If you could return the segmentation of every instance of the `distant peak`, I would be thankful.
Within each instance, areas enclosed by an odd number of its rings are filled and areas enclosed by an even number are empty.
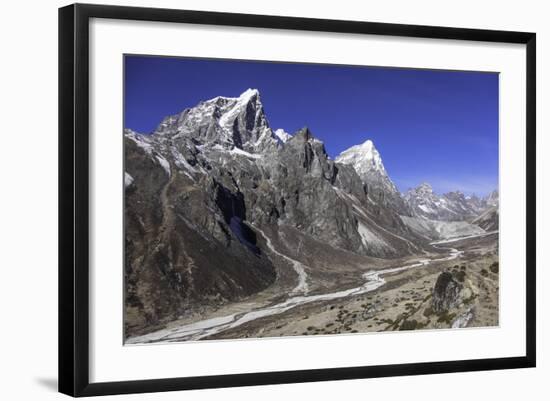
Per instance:
[[[204,104],[219,103],[223,104],[228,101],[237,102],[240,104],[244,104],[250,101],[255,98],[260,99],[260,94],[259,89],[249,88],[243,92],[237,97],[221,96],[217,96],[213,98],[200,102],[200,104]]]
[[[433,192],[432,186],[428,183],[427,182],[423,182],[415,189],[418,191],[426,191]]]
[[[373,149],[374,148],[374,144],[372,140],[368,139],[360,145],[363,148],[369,149]]]
[[[338,155],[334,161],[345,164],[352,165],[361,178],[366,179],[372,179],[373,175],[380,179],[388,181],[392,191],[397,193],[397,190],[389,178],[386,171],[381,157],[372,140],[369,139],[362,143],[351,147],[345,150]]]
[[[367,139],[366,141],[361,144],[355,145],[343,151],[340,156],[352,154],[358,154],[363,155],[368,158],[371,159],[375,158],[379,158],[379,154],[377,150],[374,145],[373,141],[371,139]]]
[[[337,158],[342,162],[353,160],[354,162],[361,161],[370,163],[374,166],[383,170],[382,160],[379,153],[375,147],[372,140],[369,139],[359,145],[355,145],[343,151]]]
[[[259,93],[258,89],[252,88],[248,88],[247,90],[242,93],[239,97],[240,100],[249,100],[253,98],[254,97],[259,97],[260,93]]]

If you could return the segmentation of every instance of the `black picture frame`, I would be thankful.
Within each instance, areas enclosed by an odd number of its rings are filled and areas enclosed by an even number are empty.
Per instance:
[[[536,142],[536,37],[534,33],[424,26],[226,13],[98,5],[74,4],[59,9],[59,343],[59,391],[72,396],[87,396],[227,387],[336,380],[534,367],[536,363],[536,288],[536,214],[535,150]],[[526,146],[527,155],[526,228],[526,352],[524,356],[516,357],[372,366],[205,376],[112,382],[89,383],[89,220],[89,141],[89,70],[89,23],[91,18],[150,21],[329,32],[524,44],[526,48]]]

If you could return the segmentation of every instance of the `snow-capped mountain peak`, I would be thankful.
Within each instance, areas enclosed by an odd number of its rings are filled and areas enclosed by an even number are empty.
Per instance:
[[[488,206],[486,201],[479,199],[476,195],[466,196],[460,191],[454,191],[439,195],[434,192],[430,184],[424,182],[417,187],[408,191],[404,196],[405,199],[415,216],[429,219],[454,221],[463,220],[476,216]]]
[[[397,188],[390,178],[385,168],[381,157],[372,140],[369,139],[361,144],[353,146],[341,153],[335,160],[338,163],[346,164],[352,166],[362,180],[366,185],[369,198],[375,202],[387,205],[391,205],[393,209],[405,214],[407,213],[407,207],[402,198]]]
[[[275,137],[283,143],[286,143],[292,136],[283,129],[278,129],[274,131],[274,133]]]
[[[249,88],[243,92],[239,97],[239,100],[245,102],[247,102],[251,100],[255,96],[259,98],[259,96],[260,94],[258,89],[253,88]]]
[[[340,163],[353,165],[357,172],[361,177],[369,174],[373,172],[377,172],[383,176],[387,176],[387,174],[383,164],[381,156],[370,139],[361,144],[353,146],[341,153],[335,160]]]
[[[417,193],[422,194],[433,194],[433,190],[432,186],[428,183],[427,182],[423,182],[415,189],[413,190]]]
[[[260,101],[260,93],[258,89],[249,88],[236,97],[222,96],[217,96],[213,98],[203,101],[199,104],[209,104],[216,103],[221,104],[225,103],[231,106],[235,105],[237,102],[241,105],[245,105],[251,101]]]
[[[176,138],[180,136],[193,138],[197,144],[212,145],[218,145],[228,150],[237,148],[254,153],[262,151],[283,142],[276,137],[270,127],[261,102],[260,92],[256,89],[249,88],[236,97],[219,96],[199,103],[195,106],[184,110],[178,114],[166,117],[153,133],[159,137],[167,137]]]
[[[218,124],[223,128],[231,131],[236,118],[244,112],[244,113],[248,112],[248,108],[249,104],[252,104],[252,114],[253,112],[256,119],[260,113],[263,115],[263,108],[260,99],[259,91],[256,89],[248,89],[237,98],[225,98],[230,101],[228,106],[220,110],[221,115],[218,120]],[[267,126],[267,122],[264,117],[265,122]]]

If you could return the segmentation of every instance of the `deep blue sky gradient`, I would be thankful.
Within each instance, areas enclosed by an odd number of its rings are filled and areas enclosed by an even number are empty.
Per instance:
[[[498,73],[487,73],[324,65],[157,57],[125,56],[125,127],[144,133],[151,132],[165,116],[177,113],[204,100],[219,96],[236,97],[248,88],[258,88],[270,124],[273,129],[282,128],[291,133],[307,125],[316,137],[324,141],[328,153],[333,157],[349,147],[371,138],[380,153],[387,171],[400,190],[404,191],[425,181],[431,183],[435,191],[440,193],[455,190],[483,195],[498,187]]]

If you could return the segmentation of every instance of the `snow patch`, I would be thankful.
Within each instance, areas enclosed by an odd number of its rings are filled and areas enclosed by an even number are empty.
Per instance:
[[[231,149],[224,148],[224,147],[218,144],[217,144],[212,147],[212,150],[231,154],[232,155],[239,156],[243,156],[255,159],[258,159],[262,158],[262,154],[254,154],[243,150],[239,148],[235,147]]]
[[[163,168],[166,172],[169,178],[171,175],[171,171],[169,162],[162,156],[158,155],[155,155],[156,158],[158,162]]]
[[[194,177],[188,172],[195,173],[197,173],[197,169],[190,164],[181,153],[174,149],[172,149],[172,155],[174,159],[174,162],[178,168],[182,169],[182,172],[188,177],[194,181]]]
[[[292,136],[283,129],[278,129],[274,131],[275,138],[276,137],[280,142],[285,143],[292,137]]]
[[[125,134],[126,137],[134,141],[135,144],[142,149],[149,155],[152,155],[153,151],[153,148],[149,141],[148,137],[144,135],[142,135],[130,130],[127,130]]]
[[[219,118],[218,123],[223,129],[230,132],[235,120],[240,113],[252,99],[252,97],[259,95],[258,90],[249,88],[238,97],[240,98],[227,98],[233,101],[234,103],[228,111],[227,111]]]
[[[263,156],[259,154],[253,154],[236,147],[229,151],[230,154],[236,155],[243,156],[255,159],[259,159]]]
[[[422,210],[423,212],[428,213],[434,213],[434,210],[431,208],[427,206],[422,204],[423,205],[419,205],[418,208]]]
[[[129,187],[134,181],[134,179],[129,173],[125,172],[124,178],[125,188]]]

